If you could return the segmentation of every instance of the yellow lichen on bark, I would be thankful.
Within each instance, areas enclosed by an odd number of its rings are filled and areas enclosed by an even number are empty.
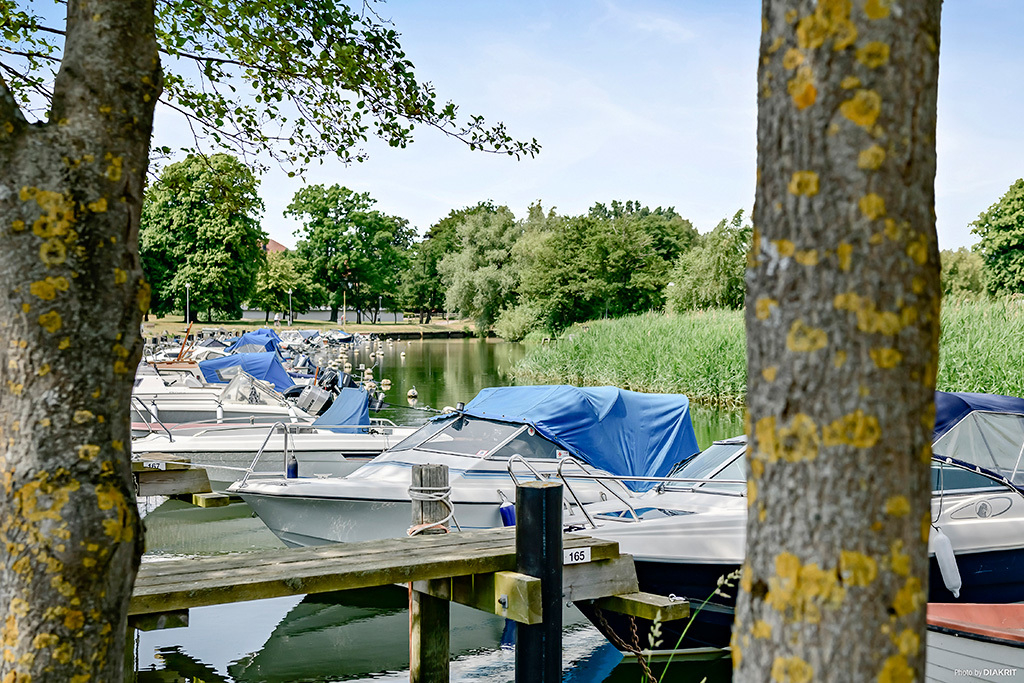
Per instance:
[[[779,257],[784,258],[790,257],[794,255],[796,250],[793,242],[786,239],[781,239],[779,240],[773,240],[772,243],[776,248]]]
[[[772,308],[778,306],[778,301],[772,298],[764,297],[757,298],[755,305],[755,314],[757,319],[761,320],[765,320],[769,318],[771,314]]]
[[[795,259],[799,264],[810,267],[816,266],[819,262],[818,251],[813,249],[809,250],[798,250],[795,254]]]
[[[926,603],[926,596],[921,584],[921,580],[916,577],[910,576],[905,584],[897,593],[894,599],[892,607],[898,617],[902,617],[920,609],[921,606]]]
[[[877,41],[872,41],[857,49],[856,54],[857,61],[868,67],[873,69],[883,65],[888,62],[890,54],[890,48],[887,44]]]
[[[875,220],[885,216],[886,210],[884,198],[875,193],[870,193],[860,198],[858,205],[862,214],[870,220]]]
[[[813,352],[824,348],[828,341],[826,332],[822,329],[808,325],[801,319],[797,319],[791,326],[786,339],[786,346],[788,350],[795,352]]]
[[[778,370],[778,366],[773,365],[765,367],[762,371],[762,375],[766,381],[770,382],[774,382],[776,378]]]
[[[844,77],[840,83],[840,87],[845,90],[851,90],[849,89],[859,88],[862,84],[861,80],[855,76],[848,76]]]
[[[872,360],[877,367],[881,369],[891,369],[898,366],[902,361],[902,353],[896,349],[887,347],[885,348],[876,348],[870,349],[869,354]]]
[[[801,564],[799,558],[789,552],[781,552],[775,559],[775,575],[769,578],[768,591],[765,597],[766,604],[789,620],[795,622],[820,623],[822,608],[837,609],[845,599],[846,591],[839,581],[836,571],[823,569],[816,563]]]
[[[819,193],[819,176],[815,171],[797,171],[792,174],[791,179],[788,185],[788,190],[791,194],[801,196],[813,196]]]
[[[858,410],[838,418],[823,428],[823,445],[830,447],[834,446],[847,445],[857,448],[871,448],[879,441],[881,434],[881,427],[877,418]]]
[[[901,655],[893,655],[888,657],[878,677],[878,683],[912,683],[916,680],[913,669],[909,665],[905,656]]]
[[[905,577],[909,576],[910,568],[910,557],[908,553],[903,552],[903,540],[895,539],[890,545],[889,565],[894,574]]]
[[[783,65],[785,69],[792,70],[801,65],[805,59],[803,54],[798,48],[790,48],[783,57]]]
[[[864,170],[874,171],[879,169],[882,165],[886,157],[886,152],[881,146],[874,144],[860,152],[858,156],[858,167]]]
[[[816,101],[817,95],[817,90],[814,80],[813,72],[809,66],[804,65],[799,67],[795,76],[787,82],[787,90],[798,110],[802,110],[812,105]]]
[[[55,311],[50,311],[39,316],[38,323],[51,334],[57,332],[62,326],[62,320],[60,314]]]
[[[840,554],[840,570],[845,585],[861,587],[867,586],[877,578],[878,570],[876,561],[869,556],[857,551],[842,550]]]
[[[884,510],[887,515],[898,517],[903,517],[909,514],[911,510],[909,500],[903,495],[896,495],[888,498],[885,503]]]
[[[866,0],[864,8],[865,15],[871,20],[875,20],[887,18],[890,13],[890,8],[891,0]]]
[[[836,254],[841,272],[845,272],[849,271],[851,265],[853,248],[849,243],[841,242],[836,249]]]
[[[876,91],[865,89],[859,89],[853,97],[843,102],[840,106],[840,111],[844,117],[859,126],[870,129],[875,123],[880,113],[881,107],[881,98]]]

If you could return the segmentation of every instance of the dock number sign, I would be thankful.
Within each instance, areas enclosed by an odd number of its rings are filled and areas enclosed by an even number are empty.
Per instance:
[[[563,565],[587,563],[591,561],[591,549],[589,546],[583,548],[563,549]]]

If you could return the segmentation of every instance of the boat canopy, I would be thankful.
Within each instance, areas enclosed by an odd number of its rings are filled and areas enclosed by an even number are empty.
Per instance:
[[[199,368],[207,382],[216,383],[228,383],[241,369],[258,379],[272,383],[277,391],[283,392],[294,384],[292,380],[282,365],[277,353],[264,352],[262,353],[237,353],[221,358],[199,361]]]
[[[227,349],[231,353],[250,353],[268,351],[276,351],[279,345],[280,341],[279,337],[275,334],[271,335],[263,334],[259,332],[249,332],[244,334]]]
[[[262,335],[269,336],[273,338],[278,342],[282,341],[280,336],[274,329],[270,328],[259,328],[253,333]]]
[[[954,462],[985,473],[1013,486],[1024,493],[1024,399],[990,394],[936,392],[936,419],[933,453],[936,458]]]
[[[315,427],[324,428],[336,433],[356,433],[363,430],[351,426],[367,426],[371,424],[369,414],[369,394],[361,388],[347,387],[340,390],[329,408],[311,424]],[[344,425],[345,427],[333,427],[336,425]]]
[[[688,398],[680,394],[644,394],[612,387],[579,388],[566,385],[516,386],[484,389],[464,408],[464,414],[481,418],[532,426],[543,436],[567,449],[570,453],[591,465],[617,475],[660,477],[666,476],[675,464],[699,451],[690,416]],[[638,485],[631,488],[642,491],[651,485]]]

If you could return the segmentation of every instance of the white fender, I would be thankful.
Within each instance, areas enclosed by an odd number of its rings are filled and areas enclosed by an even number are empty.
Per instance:
[[[950,540],[940,529],[936,527],[933,536],[933,546],[942,578],[947,589],[951,591],[954,598],[958,598],[962,584],[955,555]]]

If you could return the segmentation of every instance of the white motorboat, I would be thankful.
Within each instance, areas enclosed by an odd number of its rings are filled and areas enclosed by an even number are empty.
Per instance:
[[[369,417],[369,394],[360,388],[342,388],[328,409],[315,419],[307,418],[284,421],[280,416],[274,425],[224,424],[209,426],[193,433],[182,433],[177,430],[158,431],[132,441],[133,458],[144,461],[149,453],[166,453],[187,456],[191,464],[205,468],[214,490],[223,490],[251,468],[258,472],[281,473],[291,457],[295,458],[299,475],[312,477],[345,476],[413,433],[417,428],[397,426],[389,420]]]
[[[1024,399],[980,394],[952,394],[936,391],[937,418],[932,463],[933,498],[932,509],[933,527],[949,539],[957,571],[941,571],[935,548],[937,532],[930,538],[931,574],[929,602],[1024,602]],[[621,551],[634,556],[641,590],[664,595],[675,594],[700,602],[712,594],[720,578],[738,569],[744,558],[747,511],[745,437],[718,442],[685,464],[673,477],[642,496],[586,507],[597,528],[587,530],[591,535],[619,542]],[[723,647],[728,643],[735,601],[716,597],[708,602],[686,635],[685,647]],[[599,615],[580,607],[605,634],[627,639],[633,627],[614,614]],[[663,642],[674,643],[679,637],[677,624],[662,624]],[[641,633],[650,625],[637,625]]]
[[[565,499],[569,519],[581,519],[579,505],[628,494],[621,483],[608,484],[577,476],[586,473],[659,476],[666,474],[674,464],[698,451],[685,396],[640,394],[609,387],[579,389],[567,386],[485,388],[470,404],[428,422],[411,436],[346,477],[306,478],[248,476],[227,489],[243,498],[278,537],[291,546],[366,540],[404,535],[411,521],[410,472],[414,463],[448,465],[453,526],[464,530],[502,526],[501,506],[515,500],[516,478],[552,478],[560,475],[573,485],[574,497]]]

